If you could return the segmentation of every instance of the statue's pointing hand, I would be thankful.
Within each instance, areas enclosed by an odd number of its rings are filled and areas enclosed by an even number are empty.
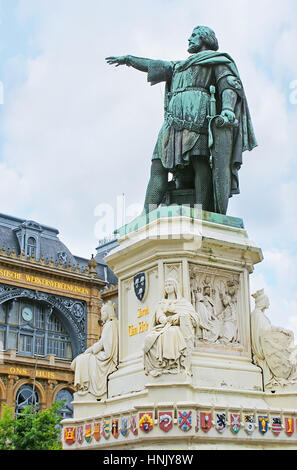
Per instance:
[[[117,57],[111,56],[112,57],[108,57],[105,59],[109,65],[115,65],[117,67],[121,65],[126,65],[127,63],[127,57],[125,56],[121,56]]]

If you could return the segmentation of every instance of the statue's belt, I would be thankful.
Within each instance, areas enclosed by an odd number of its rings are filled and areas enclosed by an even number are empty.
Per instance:
[[[168,125],[173,127],[176,130],[181,131],[186,129],[193,132],[200,134],[208,135],[208,124],[203,126],[200,126],[194,122],[181,119],[178,118],[172,114],[166,111],[165,116],[165,121]]]
[[[198,91],[203,92],[209,95],[210,95],[210,91],[205,88],[196,86],[197,87],[186,87],[174,90],[173,92],[167,92],[168,99],[169,98],[171,98],[177,95],[178,94],[189,91]]]

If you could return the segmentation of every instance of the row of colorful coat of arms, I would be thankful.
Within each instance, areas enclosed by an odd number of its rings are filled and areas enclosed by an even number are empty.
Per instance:
[[[119,419],[104,420],[101,422],[97,422],[71,427],[64,427],[64,442],[69,445],[71,445],[77,442],[81,445],[85,440],[88,444],[93,439],[98,442],[102,437],[107,440],[112,436],[117,439],[120,434],[125,437],[130,432],[134,435],[138,434],[137,416],[132,416],[130,417],[123,417],[121,420],[121,424]]]
[[[270,428],[273,434],[277,436],[284,432],[289,436],[295,434],[297,439],[297,419],[292,417],[287,417],[283,418],[281,415],[270,417],[264,414],[249,414],[230,412],[195,412],[192,410],[181,410],[177,412],[177,420],[173,411],[158,411],[158,426],[164,433],[168,433],[176,424],[181,431],[187,433],[192,429],[196,432],[201,431],[207,434],[213,427],[221,434],[229,427],[236,436],[243,428],[248,435],[252,435],[257,428],[260,434],[265,435]],[[107,419],[101,421],[75,426],[66,426],[64,429],[64,442],[69,445],[76,443],[83,444],[84,441],[88,443],[93,439],[98,442],[102,438],[106,440],[112,436],[116,439],[121,435],[126,438],[129,434],[137,437],[139,429],[144,433],[150,433],[153,429],[155,425],[154,412],[144,412],[137,415],[129,416],[125,416],[121,418]]]

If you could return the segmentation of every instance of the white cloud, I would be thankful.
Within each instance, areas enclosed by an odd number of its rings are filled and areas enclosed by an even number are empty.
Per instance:
[[[0,173],[1,177],[0,194],[0,199],[2,202],[2,209],[9,213],[15,213],[16,208],[23,209],[25,208],[26,204],[31,198],[30,189],[24,177],[23,177],[15,171],[7,167],[6,163],[0,163]]]
[[[264,261],[258,266],[256,266],[255,272],[251,277],[251,294],[263,288],[270,299],[270,307],[268,315],[274,325],[294,329],[294,317],[297,312],[297,291],[296,287],[297,271],[297,253],[289,250],[274,250],[268,251],[264,251]]]
[[[289,330],[290,328],[292,332],[293,331],[295,339],[295,345],[297,341],[297,315],[295,316],[293,316],[289,317]],[[295,310],[296,311],[297,309],[297,305]]]

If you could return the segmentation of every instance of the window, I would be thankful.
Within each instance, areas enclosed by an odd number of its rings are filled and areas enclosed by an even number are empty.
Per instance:
[[[62,338],[49,338],[48,343],[48,354],[54,354],[55,356],[67,359],[71,359],[72,355],[71,350],[71,346],[69,342],[67,342],[65,337],[60,337]]]
[[[15,300],[11,302],[9,306],[10,307],[8,310],[9,318],[8,320],[10,324],[14,325],[18,325],[19,321],[18,311],[19,312],[18,302]]]
[[[8,318],[6,324],[0,322],[0,348],[2,340],[3,350],[15,349],[18,354],[32,356],[36,355],[45,356],[49,354],[55,355],[59,359],[72,360],[72,350],[70,337],[59,317],[59,312],[44,303],[22,300],[18,301],[10,301],[2,306],[2,318]]]
[[[7,322],[6,321],[6,313],[4,308],[3,305],[0,305],[0,324],[3,323]]]
[[[16,402],[15,413],[17,417],[20,415],[24,408],[30,406],[34,406],[37,411],[39,411],[40,407],[39,405],[40,403],[39,395],[35,388],[34,389],[32,385],[26,384],[21,387],[18,391],[16,397]]]
[[[19,352],[32,355],[33,353],[33,336],[25,335],[20,334],[19,347]]]
[[[32,256],[36,256],[36,239],[32,237],[29,237],[27,243],[27,256],[30,257]]]
[[[5,331],[1,329],[0,329],[0,351],[4,351],[4,347]]]
[[[63,327],[62,325],[55,316],[52,316],[50,319],[49,326],[49,330],[55,332],[61,332],[63,331]]]
[[[38,310],[36,313],[35,321],[36,319],[35,326],[39,329],[44,329],[45,327],[45,316],[44,311]]]
[[[39,355],[43,356],[44,354],[45,349],[44,348],[45,344],[44,341],[44,337],[36,337],[35,342],[35,351],[37,355]]]
[[[17,333],[15,332],[10,332],[9,330],[8,339],[8,345],[7,349],[17,349]]]
[[[73,418],[73,407],[71,403],[73,400],[73,395],[71,391],[67,389],[63,389],[58,392],[58,393],[56,397],[55,402],[59,402],[66,401],[60,410],[60,414],[62,415],[63,419],[68,419]]]

